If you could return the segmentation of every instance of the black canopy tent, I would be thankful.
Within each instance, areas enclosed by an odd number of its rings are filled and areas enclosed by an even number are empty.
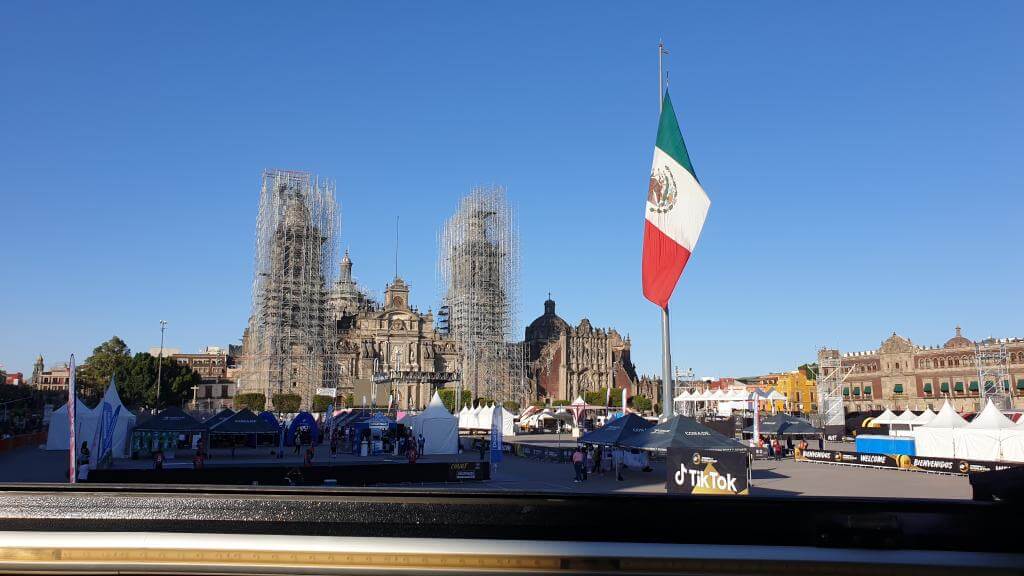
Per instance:
[[[764,417],[760,422],[759,433],[772,436],[817,436],[823,432],[816,428],[807,421],[797,417],[782,413]],[[753,434],[753,426],[749,426],[743,430],[743,434]]]
[[[204,425],[178,407],[170,407],[154,415],[135,427],[132,432],[132,450],[134,455],[145,455],[155,450],[174,450],[181,434],[196,435],[206,434],[207,430]]]
[[[625,447],[656,451],[666,451],[670,448],[685,448],[714,451],[747,452],[748,448],[740,442],[719,433],[704,426],[692,418],[684,416],[677,416],[669,420],[623,439],[619,444]]]
[[[252,436],[253,445],[258,446],[258,435],[273,435],[272,446],[280,445],[280,435],[283,431],[281,427],[271,423],[260,416],[245,408],[214,424],[207,429],[212,436]],[[233,441],[231,445],[236,445]]]
[[[586,433],[580,438],[580,442],[587,444],[610,445],[618,444],[626,438],[642,432],[655,425],[636,414],[630,413],[624,416],[612,420],[599,429]]]
[[[177,407],[170,407],[147,419],[143,422],[135,427],[134,431],[169,432],[201,432],[205,431],[205,427],[193,417]]]
[[[209,430],[235,415],[236,413],[232,410],[228,408],[225,408],[202,423]]]

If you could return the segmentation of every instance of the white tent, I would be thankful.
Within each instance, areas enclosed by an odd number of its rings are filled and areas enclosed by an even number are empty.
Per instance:
[[[415,430],[417,434],[422,434],[424,438],[424,446],[423,451],[424,455],[437,454],[456,454],[458,450],[458,419],[447,410],[436,391],[433,397],[425,410],[416,416]]]
[[[481,407],[476,424],[473,428],[485,430],[490,430],[493,414],[493,405]]]
[[[415,432],[419,433],[420,431],[417,425],[417,414],[410,412],[406,412],[397,422],[411,429]]]
[[[67,403],[51,413],[46,445],[46,450],[69,450],[69,422],[67,410]],[[95,429],[97,419],[93,410],[87,407],[80,399],[76,398],[76,443],[79,448],[83,441],[88,442],[91,450],[94,439]]]
[[[677,402],[690,401],[692,396],[689,391],[683,390],[679,395],[674,398],[674,401]]]
[[[116,419],[113,423],[113,434],[111,440],[111,455],[116,458],[128,456],[130,451],[130,435],[136,424],[137,417],[124,406],[116,389],[115,384],[112,380],[99,404],[93,412],[96,419],[95,427],[104,429],[103,434],[108,434],[105,430],[106,423],[102,422],[105,405],[109,405],[111,419],[116,413]],[[98,450],[98,446],[93,449]]]
[[[967,422],[954,410],[947,400],[936,416],[928,423],[917,427],[914,431],[915,447],[916,456],[924,456],[948,458],[953,458],[955,454],[954,441],[954,430],[966,426]]]
[[[915,421],[917,417],[911,410],[907,409],[897,417],[894,423],[905,425],[909,425]]]
[[[1005,461],[1024,462],[1024,417],[1022,417],[1019,423],[1011,428],[1001,430],[1000,448],[1001,454],[1001,459]]]
[[[458,415],[458,425],[460,429],[468,429],[468,422],[469,410],[466,405],[463,405]]]
[[[996,461],[1001,459],[1001,442],[1003,438],[1003,431],[1015,428],[1015,424],[1008,418],[989,400],[984,409],[967,425],[954,430],[954,456],[958,458],[964,458],[972,460]]]
[[[474,429],[479,427],[478,424],[480,414],[482,410],[482,407],[478,406],[469,410],[466,419],[466,429]]]
[[[937,415],[929,408],[914,418],[914,421],[910,423],[914,426],[918,426],[926,424],[930,422]]]
[[[773,388],[769,393],[767,399],[774,401],[788,401],[788,398],[783,394],[779,392]]]
[[[890,410],[886,409],[883,413],[876,417],[872,418],[872,422],[875,424],[884,425],[888,425],[892,424],[897,421],[898,416]]]
[[[501,412],[502,436],[511,436],[515,434],[514,423],[514,415],[502,406],[495,406],[492,412],[491,421],[493,424],[493,413],[497,412]]]

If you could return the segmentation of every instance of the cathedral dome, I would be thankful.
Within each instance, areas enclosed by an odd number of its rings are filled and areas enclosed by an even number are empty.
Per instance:
[[[962,336],[960,326],[956,326],[956,335],[944,344],[944,348],[957,348],[974,346],[972,341]]]
[[[526,329],[527,339],[533,339],[533,336],[544,339],[550,338],[562,331],[569,329],[569,325],[555,313],[555,302],[549,298],[544,303],[544,314],[536,318]]]

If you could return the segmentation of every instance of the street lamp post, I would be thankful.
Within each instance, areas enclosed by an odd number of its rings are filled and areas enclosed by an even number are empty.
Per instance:
[[[154,411],[156,413],[159,409],[159,404],[160,400],[159,396],[161,391],[162,361],[162,355],[164,344],[164,335],[167,321],[163,320],[160,320],[161,330],[161,338],[160,349],[158,357],[158,374],[156,386],[156,395]]]

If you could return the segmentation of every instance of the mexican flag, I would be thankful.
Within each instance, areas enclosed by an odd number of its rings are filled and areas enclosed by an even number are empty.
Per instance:
[[[644,297],[665,309],[676,284],[697,242],[710,205],[710,200],[698,181],[689,158],[667,90],[664,96],[645,211],[645,223],[642,264],[642,280]]]

